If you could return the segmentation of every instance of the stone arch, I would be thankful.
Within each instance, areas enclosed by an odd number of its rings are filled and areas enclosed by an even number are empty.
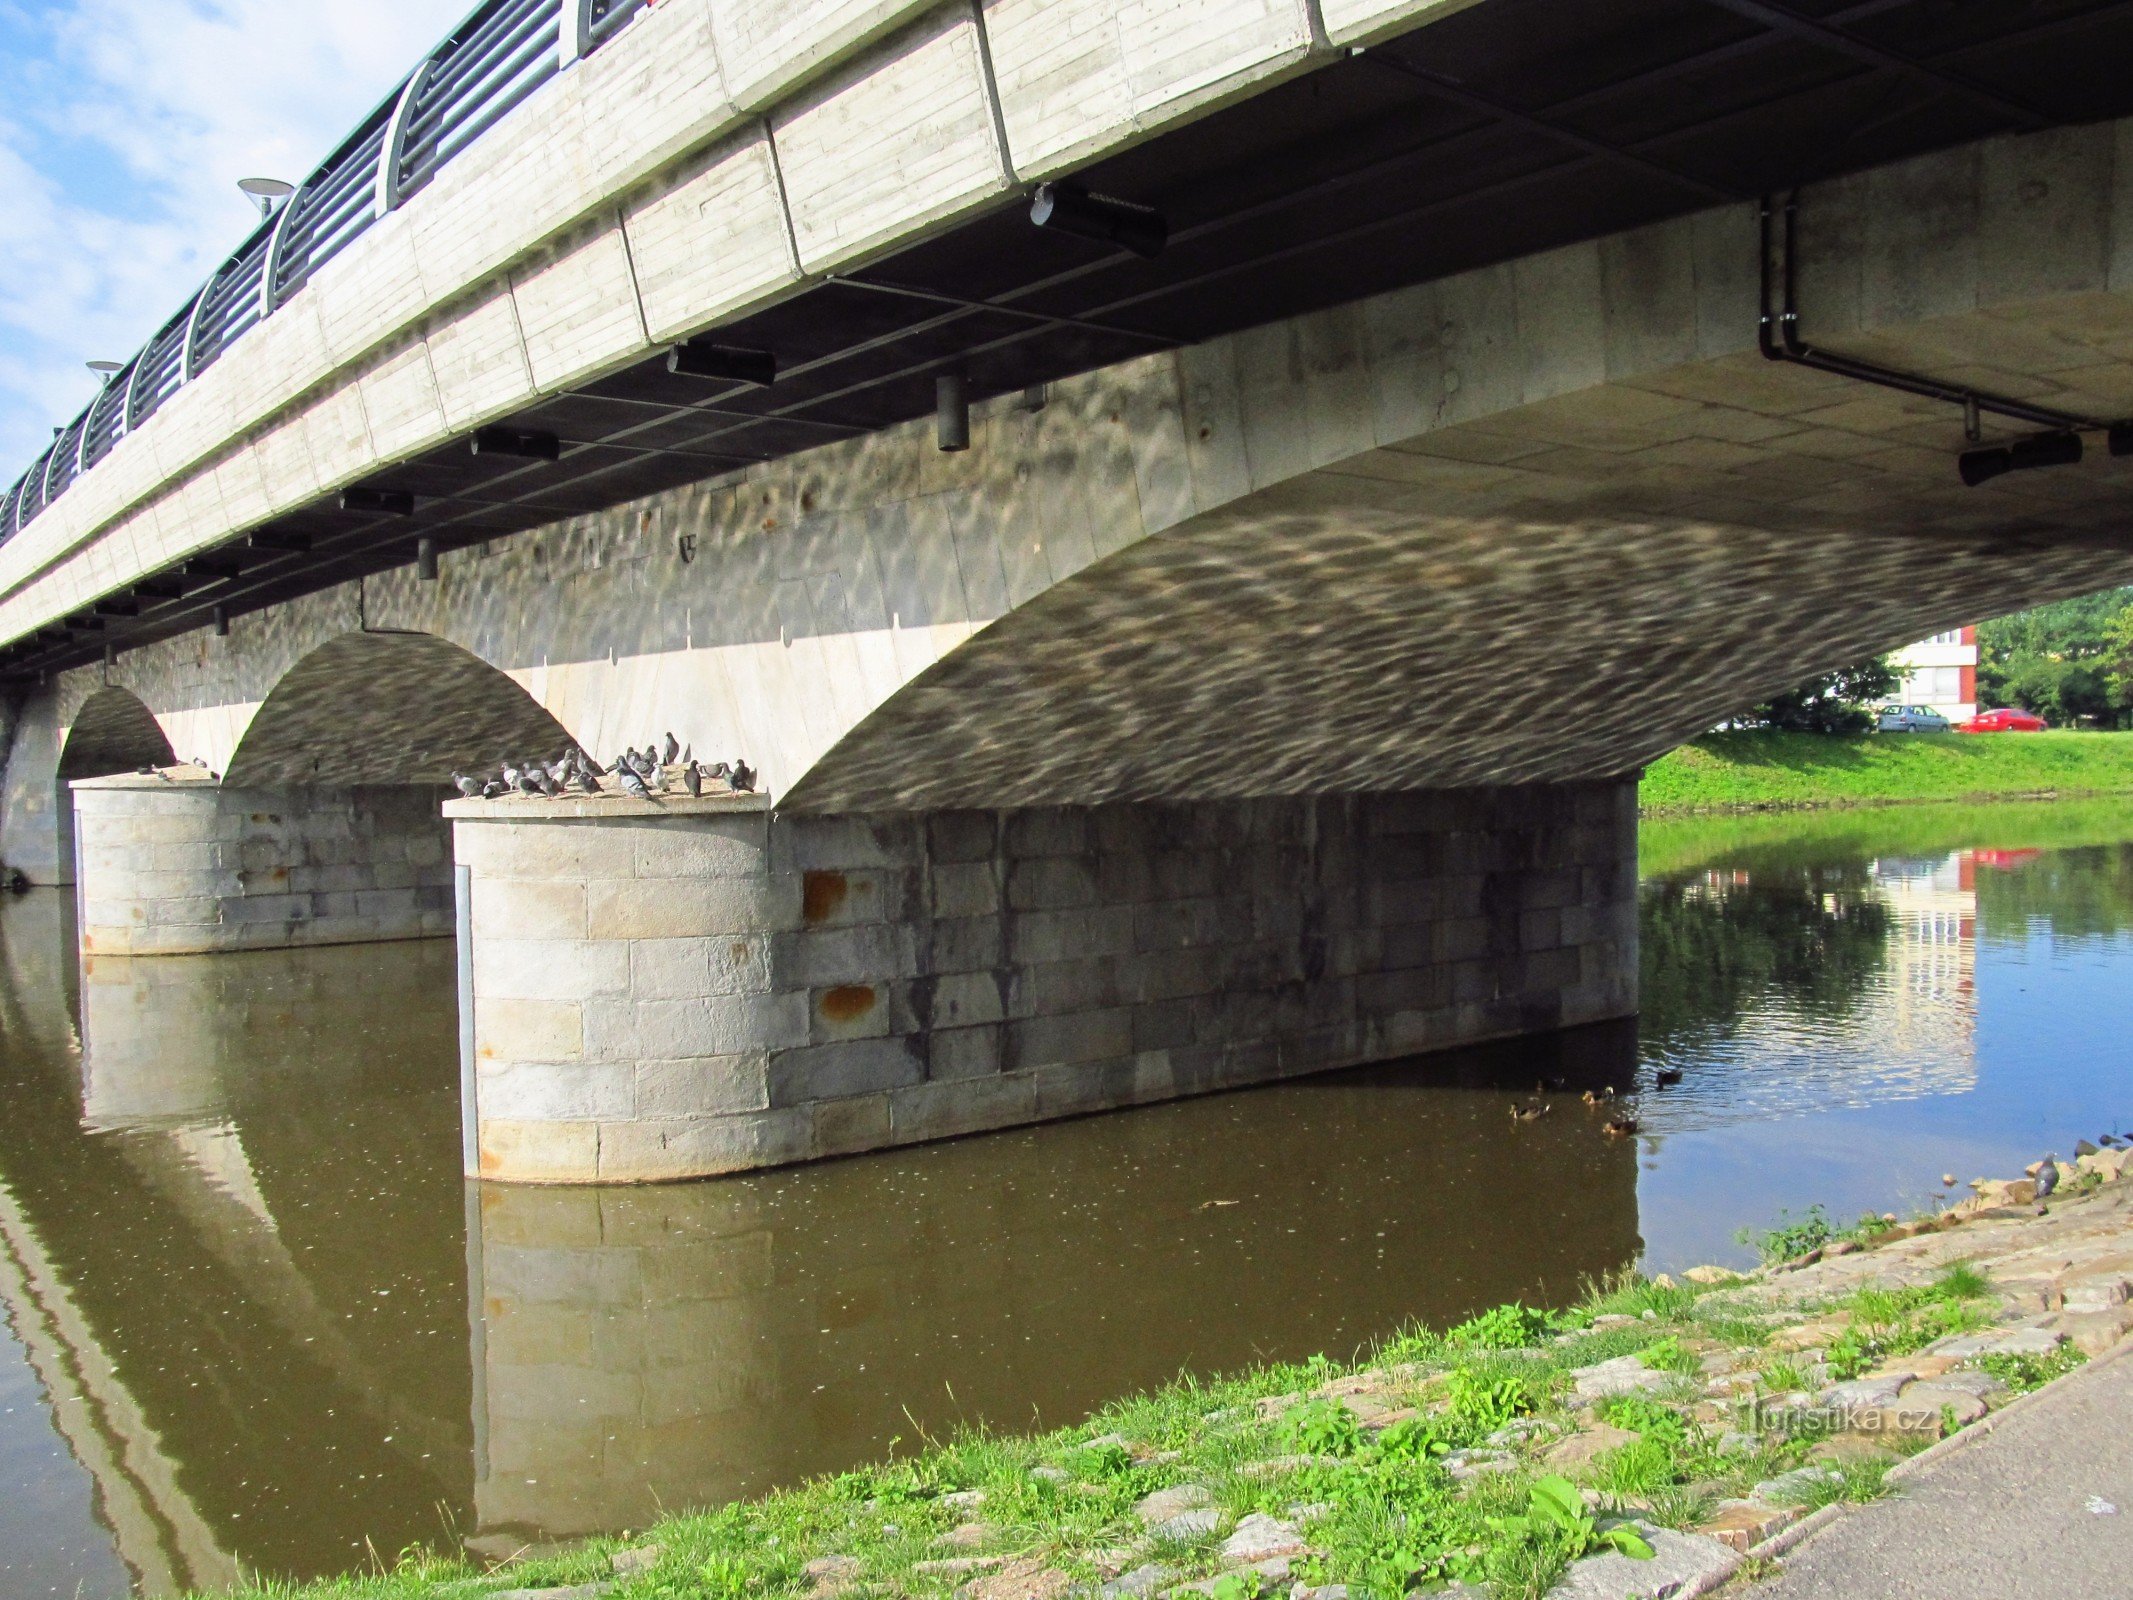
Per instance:
[[[145,766],[167,766],[175,763],[172,745],[155,716],[137,695],[118,685],[107,685],[91,693],[75,713],[59,755],[57,775],[60,782],[126,772]]]
[[[474,771],[496,766],[504,757],[556,756],[572,742],[571,734],[512,678],[456,644],[428,633],[366,631],[342,635],[312,650],[282,676],[253,716],[231,758],[226,780],[232,787],[353,786],[445,784],[455,769]]]

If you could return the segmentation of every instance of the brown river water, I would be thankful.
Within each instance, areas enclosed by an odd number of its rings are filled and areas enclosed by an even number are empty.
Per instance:
[[[1734,1233],[1821,1200],[1840,1216],[1928,1202],[1944,1168],[1997,1173],[2133,1119],[2133,810],[2099,802],[1647,825],[1642,1019],[1176,1104],[742,1178],[633,1190],[485,1188],[460,1179],[453,962],[448,942],[157,960],[79,959],[66,896],[41,890],[0,905],[0,1595],[104,1600],[226,1585],[240,1570],[297,1576],[351,1569],[420,1542],[501,1555],[530,1542],[618,1528],[861,1461],[967,1419],[1008,1427],[1069,1422],[1109,1398],[1177,1374],[1356,1348],[1412,1319],[1441,1324],[1507,1298],[1561,1299],[1611,1269],[1749,1258]],[[1641,1137],[1607,1139],[1575,1091],[1602,1082],[1640,1094]],[[1569,1083],[1549,1117],[1515,1124],[1505,1111],[1543,1079]]]

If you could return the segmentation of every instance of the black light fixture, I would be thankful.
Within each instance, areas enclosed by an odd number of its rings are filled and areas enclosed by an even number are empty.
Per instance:
[[[738,383],[754,387],[769,387],[777,377],[777,364],[774,352],[763,349],[722,345],[697,337],[675,346],[667,352],[667,370],[672,374],[703,379]]]
[[[2051,432],[2016,441],[2010,448],[2011,464],[2014,470],[2031,470],[2055,466],[2078,464],[2083,458],[2083,442],[2078,434],[2071,432]]]
[[[493,455],[555,462],[560,457],[560,442],[556,434],[534,430],[523,430],[500,426],[479,428],[470,439],[470,451],[475,456]]]
[[[1015,403],[1015,409],[1030,414],[1042,412],[1048,405],[1048,384],[1039,382],[1026,387]]]
[[[938,374],[935,381],[937,448],[943,452],[959,452],[968,450],[970,441],[969,409],[965,376],[960,370]]]
[[[212,607],[212,621],[214,636],[225,639],[230,633],[230,613],[227,605],[217,604]]]
[[[2079,434],[2069,431],[2055,431],[2026,438],[2004,447],[1991,447],[1963,452],[1958,459],[1958,474],[1966,486],[1975,487],[2011,472],[2077,464],[2083,459],[2083,443]]]
[[[1036,226],[1111,245],[1148,259],[1159,255],[1167,244],[1168,227],[1164,216],[1154,208],[1091,192],[1069,182],[1051,182],[1040,185],[1032,199],[1030,217]]]
[[[407,491],[384,490],[360,486],[351,486],[341,491],[339,501],[341,509],[348,511],[376,513],[400,516],[411,516],[414,510],[413,495]]]
[[[312,547],[310,536],[304,533],[283,530],[256,532],[248,536],[247,543],[252,549],[279,553],[308,553]]]
[[[1966,486],[1975,487],[2000,476],[2012,470],[2011,452],[2002,446],[1963,452],[1958,459],[1958,469],[1961,480]]]
[[[417,548],[417,576],[420,581],[431,582],[438,580],[439,573],[437,543],[433,537],[425,536],[418,539]]]

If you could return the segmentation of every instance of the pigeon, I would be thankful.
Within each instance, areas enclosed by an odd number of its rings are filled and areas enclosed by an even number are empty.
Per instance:
[[[516,787],[522,794],[533,795],[541,793],[540,784],[538,780],[533,774],[521,771]]]
[[[725,780],[729,778],[731,773],[731,768],[729,764],[722,761],[701,769],[704,777],[708,779]]]
[[[2035,1194],[2038,1201],[2046,1200],[2054,1191],[2059,1181],[2056,1153],[2048,1153],[2040,1165],[2035,1178]]]
[[[682,763],[686,764],[693,763],[693,743],[683,749],[680,759]]]
[[[2118,1135],[2108,1133],[2100,1136],[2100,1143],[2107,1148],[2115,1149],[2124,1147],[2125,1143]]]
[[[700,798],[702,793],[702,773],[693,760],[683,770],[683,782],[692,798]]]
[[[568,781],[573,764],[567,751],[564,756],[553,763],[545,765],[544,770],[549,779],[560,785]]]
[[[501,778],[506,787],[510,789],[516,789],[519,785],[522,774],[519,768],[506,760],[501,767]]]
[[[669,730],[664,737],[661,756],[662,765],[672,765],[676,763],[680,753],[680,745],[673,733]]]
[[[482,779],[464,774],[455,770],[451,775],[452,781],[462,796],[469,799],[477,799],[483,796],[485,785]]]
[[[608,776],[608,771],[586,753],[581,746],[575,751],[580,772],[595,778]]]
[[[561,784],[552,770],[542,769],[536,780],[541,793],[550,798],[555,798],[561,795],[563,791]]]
[[[748,767],[744,760],[736,760],[731,770],[728,781],[734,792],[741,793],[753,792],[757,774]]]
[[[643,780],[633,768],[624,768],[620,774],[621,786],[625,794],[638,798],[649,798],[649,791]]]
[[[492,779],[483,785],[481,797],[485,799],[493,799],[501,797],[511,792],[509,787],[500,781]]]
[[[579,788],[587,795],[602,793],[600,783],[591,772],[581,768],[574,777]]]

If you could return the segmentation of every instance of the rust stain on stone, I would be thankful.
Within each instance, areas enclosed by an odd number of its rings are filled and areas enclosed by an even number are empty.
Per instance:
[[[848,1023],[863,1017],[874,1007],[877,997],[873,987],[861,985],[844,985],[829,989],[821,996],[820,1009],[825,1020],[838,1023]]]
[[[850,891],[845,874],[833,871],[807,871],[803,877],[803,919],[810,924],[818,924],[828,919],[843,905]]]

